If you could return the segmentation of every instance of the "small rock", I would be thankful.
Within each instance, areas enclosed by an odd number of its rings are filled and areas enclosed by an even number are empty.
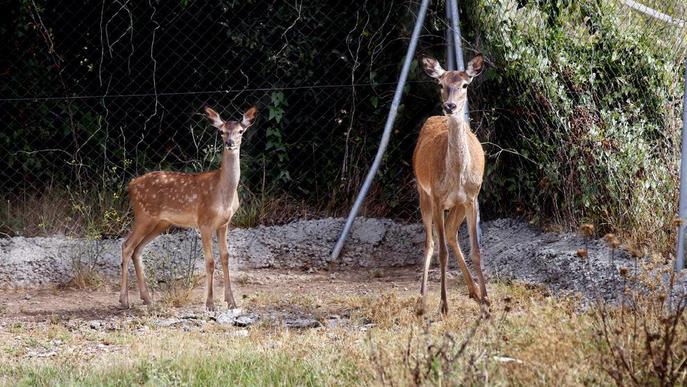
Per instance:
[[[493,356],[493,359],[498,362],[505,363],[509,363],[513,362],[518,364],[522,364],[523,363],[521,360],[506,356]]]
[[[98,330],[102,328],[102,322],[97,320],[93,320],[89,322],[89,327],[92,329]]]
[[[302,318],[298,318],[294,319],[288,319],[283,322],[287,328],[296,329],[317,328],[323,326],[320,322],[314,319]]]
[[[240,316],[235,319],[233,323],[233,325],[237,326],[238,327],[245,327],[249,326],[253,324],[257,318],[256,318],[252,316],[244,315],[246,316]]]
[[[342,325],[342,320],[340,316],[336,315],[331,315],[333,316],[328,317],[325,323],[325,326],[330,329],[336,328]]]
[[[219,314],[215,318],[216,322],[223,325],[232,325],[240,327],[246,327],[251,325],[257,320],[257,316],[250,314],[245,314],[243,310],[239,308],[235,308]]]
[[[240,329],[231,333],[231,336],[236,337],[248,337],[249,333],[248,330],[244,329]]]
[[[162,320],[157,322],[158,327],[171,327],[179,324],[183,321],[181,319],[171,318],[172,319],[168,319]]]
[[[187,311],[179,315],[179,318],[182,319],[198,319],[200,318],[195,312],[191,311]]]
[[[376,326],[376,324],[372,323],[367,323],[369,324],[364,324],[364,325],[360,327],[360,330],[364,332],[367,331]]]
[[[40,358],[47,357],[51,357],[57,355],[57,353],[54,349],[53,350],[41,352],[37,351],[31,351],[27,353],[27,357],[36,357]]]
[[[243,310],[240,308],[234,308],[218,314],[214,319],[220,324],[233,324],[236,319],[243,314]]]

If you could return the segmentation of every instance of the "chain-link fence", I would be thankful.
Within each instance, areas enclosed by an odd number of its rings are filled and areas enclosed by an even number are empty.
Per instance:
[[[259,119],[244,137],[242,148],[241,212],[234,220],[235,225],[275,224],[303,218],[343,215],[347,213],[376,150],[419,3],[411,0],[354,2],[170,1],[53,2],[31,0],[14,2],[9,12],[11,22],[2,29],[9,55],[2,61],[0,150],[7,155],[0,160],[0,233],[36,235],[52,233],[122,235],[129,218],[125,186],[129,179],[148,170],[167,169],[194,172],[216,168],[221,151],[221,139],[202,114],[203,106],[212,106],[226,118],[237,119],[251,104],[259,107]],[[480,201],[486,217],[517,214],[540,220],[579,221],[589,219],[608,228],[644,226],[646,234],[664,227],[674,215],[685,43],[686,6],[679,0],[650,1],[641,6],[630,0],[539,1],[471,0],[460,3],[466,61],[477,51],[484,53],[490,67],[470,88],[472,125],[488,154],[486,178]],[[440,113],[437,86],[414,65],[387,156],[361,214],[417,222],[416,192],[410,162],[418,129],[427,116]],[[417,54],[444,58],[446,22],[444,2],[432,3]]]
[[[674,218],[677,208],[680,151],[685,69],[687,2],[668,0],[649,0],[641,2],[626,0],[528,2],[523,6],[514,1],[480,0],[466,9],[468,29],[475,32],[474,41],[496,66],[478,90],[482,124],[491,131],[489,174],[481,200],[487,203],[498,203],[505,198],[511,201],[505,205],[537,222],[573,225],[585,222],[594,223],[601,232],[621,233],[628,246],[658,248],[663,251],[674,251]]]
[[[35,1],[17,2],[12,10],[13,24],[8,31],[11,45],[2,92],[4,130],[0,144],[8,156],[2,160],[3,232],[34,234],[63,232],[80,234],[90,229],[118,235],[126,221],[126,181],[139,174],[156,168],[195,172],[217,167],[222,148],[220,136],[203,115],[203,106],[212,106],[227,119],[237,119],[251,104],[259,108],[259,119],[243,140],[241,196],[244,208],[235,221],[240,225],[282,222],[297,218],[344,214],[374,153],[413,19],[413,3],[396,1],[378,3],[226,1],[204,2],[179,0],[168,2],[134,2],[128,1],[55,3]],[[412,199],[397,195],[401,191],[412,192],[411,175],[406,165],[389,165],[368,207],[370,215],[408,218],[413,215]],[[435,102],[429,99],[408,107],[404,122],[414,125]],[[398,145],[413,134],[405,129],[388,157],[407,161],[408,151]],[[428,29],[427,40],[442,45],[441,30],[436,37]],[[392,183],[395,187],[383,190],[383,185]]]

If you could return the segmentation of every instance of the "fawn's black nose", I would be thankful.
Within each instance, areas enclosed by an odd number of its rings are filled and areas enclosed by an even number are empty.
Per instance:
[[[447,103],[443,103],[445,104],[443,105],[446,112],[450,114],[451,113],[455,110],[456,106],[454,103],[448,102]]]
[[[232,140],[227,140],[225,143],[226,146],[230,148],[233,148],[234,146],[234,141]]]

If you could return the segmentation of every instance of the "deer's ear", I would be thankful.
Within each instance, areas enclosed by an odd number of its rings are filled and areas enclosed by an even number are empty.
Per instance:
[[[242,118],[241,125],[244,129],[250,127],[255,121],[257,113],[257,109],[254,105],[244,113]]]
[[[473,78],[479,75],[482,71],[484,67],[483,64],[483,55],[479,54],[473,58],[468,64],[466,71],[466,74],[472,78]]]
[[[206,113],[212,124],[214,126],[219,129],[223,129],[224,125],[224,122],[216,111],[209,107],[205,108]]]
[[[445,72],[445,71],[436,59],[426,57],[422,59],[423,68],[427,75],[433,78],[437,79],[441,77]]]

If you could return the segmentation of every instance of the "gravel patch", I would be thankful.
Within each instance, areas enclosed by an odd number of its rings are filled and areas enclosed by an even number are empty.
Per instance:
[[[514,219],[500,219],[483,223],[482,262],[486,275],[491,279],[512,280],[545,287],[555,294],[579,293],[589,298],[617,299],[622,293],[625,282],[618,272],[622,266],[633,272],[635,260],[622,250],[612,250],[601,240],[585,241],[580,235],[547,233],[529,226],[525,221]],[[65,283],[72,279],[76,266],[87,267],[107,277],[118,278],[122,240],[85,240],[54,236],[30,238],[19,237],[0,239],[0,287],[38,287]],[[232,269],[265,268],[314,270],[327,267],[329,254],[343,226],[344,219],[327,219],[300,221],[285,225],[231,230],[228,236]],[[420,264],[424,242],[423,227],[418,224],[400,224],[387,219],[372,219],[360,218],[355,222],[350,238],[337,264],[340,269],[395,267]],[[146,247],[144,254],[147,275],[158,279],[178,276],[191,270],[202,273],[204,268],[198,233],[194,230],[185,230],[160,236]],[[460,244],[469,262],[469,244],[464,226],[460,233]],[[587,246],[588,258],[584,260],[577,256],[577,249]],[[455,271],[456,261],[452,257],[450,265]]]

